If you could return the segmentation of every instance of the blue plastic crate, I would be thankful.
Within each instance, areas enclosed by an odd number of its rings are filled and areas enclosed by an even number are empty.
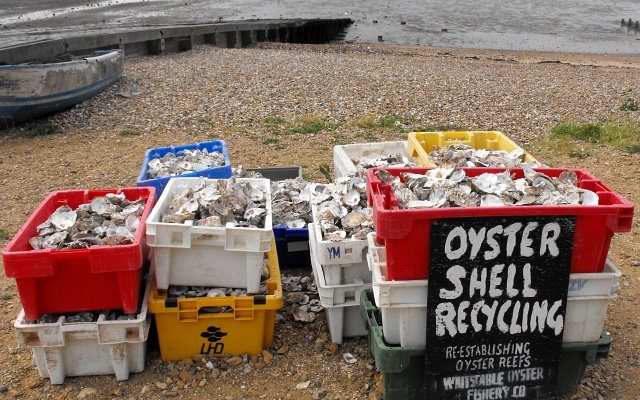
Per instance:
[[[226,143],[221,140],[212,141],[178,146],[173,146],[148,149],[145,155],[144,159],[136,185],[137,187],[148,186],[155,187],[158,199],[169,181],[173,177],[197,177],[202,176],[207,178],[220,179],[226,179],[231,177],[233,173]],[[185,149],[188,150],[205,149],[209,152],[223,152],[225,159],[225,165],[219,167],[209,168],[173,176],[152,179],[148,179],[148,164],[151,159],[162,157],[170,152],[176,154]]]
[[[297,229],[287,228],[285,224],[281,224],[273,227],[277,250],[279,263],[281,267],[287,268],[308,267],[311,265],[309,246],[309,232],[307,228],[301,228]]]

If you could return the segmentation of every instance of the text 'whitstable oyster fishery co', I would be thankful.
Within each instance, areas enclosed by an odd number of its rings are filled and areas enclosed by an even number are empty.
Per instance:
[[[589,190],[578,187],[578,177],[574,171],[565,170],[556,178],[550,177],[525,165],[523,178],[515,179],[509,170],[501,173],[486,173],[473,177],[468,177],[463,169],[449,168],[435,168],[427,171],[425,175],[406,173],[400,174],[402,179],[395,177],[385,170],[378,170],[376,174],[380,180],[391,185],[401,208],[489,207],[502,206],[563,205],[598,205],[599,199],[597,194]]]
[[[342,177],[337,179],[335,183],[324,185],[320,184],[314,185],[312,192],[312,201],[315,206],[315,213],[314,218],[320,226],[324,239],[336,242],[350,238],[364,240],[369,232],[373,232],[372,210],[367,206],[366,183],[362,177]]]
[[[169,206],[162,216],[162,222],[181,224],[190,221],[199,226],[220,227],[228,226],[235,227],[251,227],[264,228],[267,214],[267,191],[253,186],[249,180],[237,180],[233,178],[226,180],[208,180],[202,177],[194,188],[183,187],[171,194],[171,200]]]
[[[209,152],[205,149],[201,150],[191,150],[185,149],[175,153],[171,152],[166,153],[163,157],[157,158],[152,158],[148,163],[148,176],[152,179],[178,175],[195,171],[222,166],[226,164],[224,154],[220,152]]]
[[[33,237],[28,241],[33,249],[76,249],[85,248],[95,245],[121,245],[133,243],[135,233],[138,227],[145,204],[143,199],[132,201],[128,200],[124,194],[110,194],[104,196],[96,197],[89,203],[79,205],[75,210],[66,205],[60,207],[43,223],[37,227],[38,236]]]
[[[520,148],[510,152],[499,150],[475,149],[468,145],[464,144],[454,144],[441,148],[437,148],[428,155],[430,161],[437,166],[460,167],[498,167],[509,168],[520,167],[531,164],[524,162],[526,152]],[[532,166],[538,166],[537,163]]]

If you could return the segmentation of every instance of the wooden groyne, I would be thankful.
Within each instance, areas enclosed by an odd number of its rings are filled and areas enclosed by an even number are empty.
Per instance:
[[[85,55],[96,50],[123,49],[126,57],[148,55],[156,55],[188,50],[198,44],[208,44],[226,48],[241,48],[254,43],[267,41],[275,42],[319,44],[342,39],[346,29],[353,21],[349,19],[288,19],[284,20],[254,20],[192,25],[161,26],[152,28],[135,28],[116,30],[104,33],[60,38],[0,47],[0,65],[17,64],[32,62],[47,62],[68,54],[77,55]]]

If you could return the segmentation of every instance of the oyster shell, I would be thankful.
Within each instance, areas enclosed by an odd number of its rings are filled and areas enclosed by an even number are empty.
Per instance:
[[[365,177],[368,169],[376,167],[410,167],[415,165],[409,158],[399,153],[394,155],[385,155],[372,153],[358,158],[351,158],[351,160],[357,168],[356,176]]]
[[[368,206],[366,194],[366,184],[363,178],[355,176],[338,178],[335,183],[324,185],[317,185],[312,192],[312,202],[315,206],[315,221],[320,227],[324,239],[336,242],[352,238],[360,240],[366,238],[366,234],[371,231],[373,226],[372,211]]]
[[[95,245],[119,245],[133,243],[134,235],[138,228],[141,215],[144,209],[144,201],[140,199],[133,201],[128,200],[123,193],[117,194],[110,193],[105,196],[95,197],[87,204],[81,204],[74,210],[67,205],[63,205],[50,215],[48,219],[37,227],[38,235],[29,239],[29,243],[33,249],[78,249],[85,248]]]
[[[521,167],[528,164],[523,161],[526,155],[523,149],[518,149],[511,152],[500,150],[475,149],[468,145],[464,144],[453,144],[445,147],[434,149],[428,156],[429,160],[437,166],[442,166],[447,165],[457,167],[503,167],[508,168]]]
[[[185,149],[175,153],[171,152],[166,153],[163,157],[153,158],[147,163],[148,171],[148,175],[149,179],[159,178],[178,175],[186,173],[225,165],[226,161],[223,153],[214,151],[209,153],[207,149],[199,150],[191,150]]]
[[[569,204],[596,205],[600,202],[596,193],[577,187],[578,179],[574,171],[566,170],[556,178],[552,178],[525,165],[523,169],[525,178],[514,179],[509,171],[498,173],[484,173],[474,177],[467,177],[462,170],[452,169],[448,166],[431,169],[424,175],[404,173],[390,181],[388,171],[379,170],[376,175],[391,186],[401,208],[482,207],[537,205],[560,205]]]
[[[195,188],[185,188],[185,190],[176,190],[172,195],[169,206],[161,217],[163,222],[181,224],[191,220],[195,225],[216,227],[221,226],[255,227],[263,228],[268,214],[266,207],[267,203],[265,191],[259,188],[253,187],[250,181],[238,181],[234,178],[230,179],[227,187],[227,180],[210,181],[203,178],[198,183]]]

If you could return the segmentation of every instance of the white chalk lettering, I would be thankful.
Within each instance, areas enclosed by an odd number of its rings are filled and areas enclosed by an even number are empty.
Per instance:
[[[472,298],[475,296],[475,291],[478,290],[481,297],[485,296],[486,292],[487,270],[483,267],[479,272],[477,268],[474,268],[471,273],[469,285],[469,297]],[[480,278],[478,278],[478,274],[480,274]]]
[[[504,268],[504,264],[498,264],[492,267],[489,281],[490,286],[489,287],[489,297],[496,298],[501,296],[503,292],[501,289],[498,289],[502,281],[500,274]]]
[[[506,256],[511,257],[516,244],[516,234],[522,227],[522,223],[513,223],[505,228],[503,233],[507,238],[507,243]]]
[[[536,296],[538,290],[531,288],[532,279],[531,276],[531,267],[530,263],[526,263],[523,268],[523,288],[522,293],[523,297],[527,298],[531,298]]]
[[[467,249],[467,236],[464,228],[460,227],[456,227],[450,231],[447,237],[445,244],[445,254],[449,260],[454,260],[462,257],[465,253]],[[454,239],[458,239],[460,243],[458,249],[454,250],[452,247],[452,242]]]
[[[491,251],[487,250],[484,254],[484,260],[490,260],[494,259],[499,256],[500,252],[500,245],[494,237],[495,235],[503,232],[503,228],[500,224],[490,229],[487,233],[487,243],[492,249]]]
[[[473,227],[469,229],[468,237],[471,244],[471,249],[470,260],[474,260],[480,250],[485,237],[486,232],[486,228],[482,227],[477,233]]]
[[[533,240],[529,238],[529,234],[538,226],[538,222],[529,222],[524,229],[520,243],[520,254],[525,257],[533,256],[534,252],[531,246],[533,244]]]
[[[546,224],[543,228],[540,246],[540,256],[544,255],[548,250],[551,256],[558,257],[559,251],[556,241],[560,234],[561,229],[559,224],[554,222]]]
[[[525,225],[518,222],[505,226],[497,225],[490,228],[469,228],[468,232],[462,227],[456,227],[449,231],[445,243],[445,254],[449,260],[456,260],[466,256],[470,260],[474,260],[483,251],[484,260],[491,260],[497,258],[500,254],[504,254],[508,257],[512,257],[518,248],[520,257],[534,257],[536,245],[540,256],[548,254],[555,258],[560,254],[557,242],[561,232],[561,225],[556,222],[544,224],[541,228],[538,222],[530,222]],[[532,236],[533,231],[542,228],[540,239],[535,238],[540,243],[534,243]],[[520,236],[519,246],[517,246],[519,234]]]
[[[458,265],[454,265],[448,269],[446,275],[448,280],[454,285],[454,290],[449,290],[442,287],[439,292],[439,297],[442,299],[446,299],[450,300],[458,298],[463,292],[463,286],[461,280],[462,278],[466,277],[466,270],[462,266]]]
[[[454,322],[456,312],[453,304],[448,302],[444,303],[437,304],[435,315],[436,313],[436,336],[444,336],[447,331],[451,337],[455,336],[457,332],[456,324]]]
[[[468,389],[466,400],[495,400],[504,399],[508,398],[508,394],[510,389],[506,385],[501,387],[497,387],[480,389]]]

